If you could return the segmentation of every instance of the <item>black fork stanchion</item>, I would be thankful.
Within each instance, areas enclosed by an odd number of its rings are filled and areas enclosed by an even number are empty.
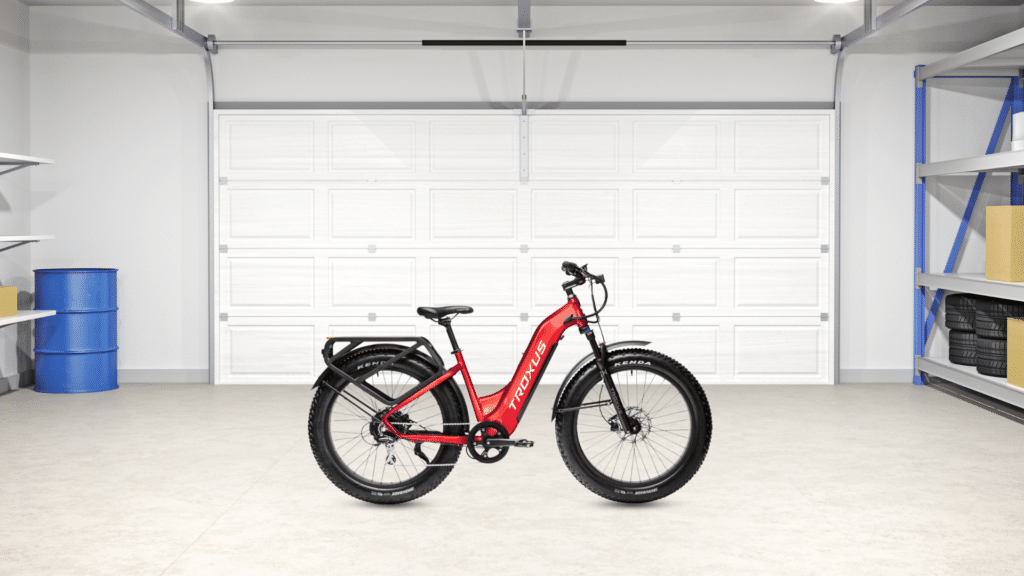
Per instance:
[[[622,402],[620,396],[607,368],[607,351],[605,347],[598,344],[595,336],[592,330],[588,326],[580,329],[585,335],[594,353],[595,361],[619,420],[620,429],[627,433],[635,433],[639,430],[634,430],[635,426],[632,425],[630,419]]]

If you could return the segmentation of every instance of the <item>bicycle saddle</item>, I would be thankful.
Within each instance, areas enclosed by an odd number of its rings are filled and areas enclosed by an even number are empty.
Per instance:
[[[421,307],[417,308],[417,313],[429,319],[436,320],[445,316],[458,313],[469,314],[473,312],[473,308],[469,306],[465,306],[453,305],[454,306],[434,307]]]

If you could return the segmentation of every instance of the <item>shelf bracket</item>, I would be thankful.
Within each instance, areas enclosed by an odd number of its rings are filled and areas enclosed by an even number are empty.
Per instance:
[[[27,163],[29,164],[24,164],[16,166],[12,168],[0,172],[0,176],[6,174],[25,168],[40,165],[37,163]]]
[[[26,241],[20,241],[15,243],[11,245],[0,248],[0,252],[1,252],[22,246],[23,245],[38,242],[38,240],[28,240]]]

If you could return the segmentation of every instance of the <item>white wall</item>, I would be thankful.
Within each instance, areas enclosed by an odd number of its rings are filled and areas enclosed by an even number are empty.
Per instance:
[[[15,0],[0,0],[0,152],[27,155],[32,154],[29,144],[29,8]],[[32,198],[30,193],[28,168],[0,177],[0,236],[30,234],[29,214]],[[22,378],[19,374],[30,370],[31,340],[31,325],[22,323],[0,327],[0,393],[17,387]],[[19,308],[32,308],[29,299],[33,286],[29,245],[0,252],[0,285],[19,287]],[[0,250],[9,245],[1,244]]]
[[[55,231],[60,238],[33,251],[33,266],[111,266],[121,268],[121,367],[128,370],[186,369],[190,378],[206,367],[206,125],[203,65],[196,49],[127,9],[112,7],[33,7],[31,39],[32,151],[60,160],[55,170],[34,175],[33,232]],[[1018,8],[925,8],[850,51],[844,80],[842,330],[842,366],[849,379],[908,377],[912,357],[913,67],[1021,25]],[[302,49],[250,50],[225,48],[215,59],[218,101],[391,102],[517,102],[521,92],[521,56],[517,51],[493,49]],[[633,49],[577,50],[529,50],[527,91],[532,101],[725,102],[831,101],[835,58],[825,49]],[[190,7],[189,24],[221,39],[344,39],[512,38],[515,7]],[[856,28],[861,18],[860,6],[744,8],[706,7],[534,8],[535,38],[606,38],[651,39],[694,38],[824,39]]]

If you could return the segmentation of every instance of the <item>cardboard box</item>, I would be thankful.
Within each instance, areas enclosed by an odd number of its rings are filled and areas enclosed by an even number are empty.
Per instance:
[[[9,317],[17,315],[17,287],[13,286],[0,286],[0,317]]]
[[[992,280],[1015,282],[1024,281],[1024,206],[989,206],[986,210],[986,267],[985,278]]]
[[[1024,318],[1007,318],[1007,382],[1017,386],[1024,387]]]

